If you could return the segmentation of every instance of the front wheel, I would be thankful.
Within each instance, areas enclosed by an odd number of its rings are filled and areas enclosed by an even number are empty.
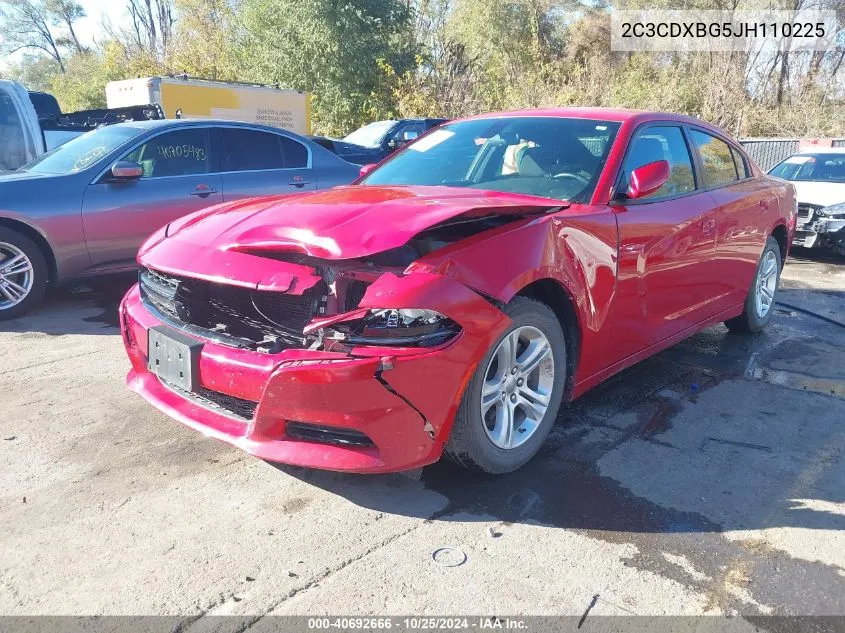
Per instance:
[[[0,321],[17,317],[29,311],[43,296],[47,283],[47,266],[41,250],[30,239],[11,229],[0,227]]]
[[[545,304],[529,298],[515,297],[503,310],[512,320],[511,325],[493,344],[478,366],[463,396],[445,452],[448,458],[466,468],[497,474],[511,472],[525,464],[537,453],[550,432],[558,413],[566,380],[566,349],[563,331],[555,313]]]
[[[775,296],[778,288],[782,262],[779,244],[773,237],[769,237],[759,261],[755,275],[745,303],[743,313],[737,317],[724,322],[731,332],[745,332],[756,333],[762,331],[770,320],[774,310]]]

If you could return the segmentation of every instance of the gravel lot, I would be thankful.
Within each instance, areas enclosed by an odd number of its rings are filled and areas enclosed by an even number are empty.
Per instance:
[[[244,614],[261,629],[260,616],[271,614],[585,614],[749,614],[845,614],[845,264],[798,254],[788,262],[773,326],[759,337],[730,336],[722,326],[712,328],[615,377],[563,411],[545,450],[518,474],[497,478],[469,474],[443,463],[425,469],[418,480],[403,476],[350,476],[269,465],[196,433],[156,412],[123,386],[128,365],[116,326],[116,304],[132,279],[111,280],[86,291],[57,291],[36,315],[0,325],[0,496],[0,614]],[[434,564],[431,553],[446,545],[463,551],[467,562],[452,568]]]

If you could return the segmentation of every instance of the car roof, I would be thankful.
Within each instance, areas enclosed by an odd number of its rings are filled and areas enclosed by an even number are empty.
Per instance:
[[[543,117],[588,119],[624,123],[629,123],[636,126],[642,123],[655,122],[670,122],[683,123],[696,126],[728,139],[732,139],[730,134],[718,127],[705,121],[690,116],[674,113],[667,113],[655,111],[646,111],[616,108],[596,107],[556,107],[552,108],[527,109],[487,113],[468,117],[461,120],[513,117]],[[740,146],[734,139],[733,144]]]
[[[468,117],[466,119],[476,119],[510,117],[546,117],[577,118],[619,122],[633,121],[637,123],[652,121],[674,121],[718,129],[711,124],[696,118],[679,114],[616,108],[594,107],[556,107],[552,108],[526,109],[487,113]]]
[[[162,129],[172,127],[187,127],[201,125],[224,125],[240,127],[246,127],[271,131],[290,133],[297,136],[302,136],[293,131],[288,130],[251,122],[222,119],[208,118],[200,119],[164,119],[140,121],[131,121],[114,124],[114,126],[139,129],[139,130]]]

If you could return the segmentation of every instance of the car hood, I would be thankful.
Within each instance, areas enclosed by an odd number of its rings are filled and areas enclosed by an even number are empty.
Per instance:
[[[796,187],[796,198],[799,203],[818,205],[824,207],[840,203],[845,202],[845,184],[841,183],[806,181],[789,181]]]
[[[172,223],[166,234],[175,241],[225,251],[260,253],[293,252],[330,260],[359,258],[402,246],[421,231],[459,216],[513,215],[519,217],[544,214],[568,203],[526,195],[448,187],[412,187],[344,186],[313,193],[247,200],[212,208]]]
[[[0,184],[11,182],[31,181],[35,180],[58,177],[54,174],[46,174],[23,171],[17,170],[19,171],[0,171]]]

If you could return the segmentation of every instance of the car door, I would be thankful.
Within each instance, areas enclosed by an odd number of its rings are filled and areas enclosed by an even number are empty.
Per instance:
[[[611,204],[616,212],[619,232],[618,304],[614,356],[624,358],[696,324],[714,312],[711,266],[715,250],[716,222],[716,206],[712,198],[700,185],[686,131],[681,124],[662,122],[640,126],[632,136],[615,189],[616,193]],[[670,179],[658,190],[648,196],[634,200],[625,199],[631,170],[658,160],[667,160],[670,166]]]
[[[82,214],[85,237],[93,267],[112,267],[134,261],[139,245],[154,231],[179,217],[222,201],[219,175],[213,173],[213,157],[210,148],[209,127],[187,126],[182,128],[165,131],[147,137],[119,159],[141,164],[144,172],[140,179],[116,181],[111,176],[110,168],[102,173],[87,187],[83,197]]]
[[[221,171],[223,199],[227,201],[248,197],[293,193],[315,189],[317,182],[313,172],[311,151],[306,145],[282,133],[243,127],[226,126],[215,129],[221,151]]]
[[[726,310],[744,302],[756,270],[757,264],[768,236],[769,227],[773,226],[779,211],[776,196],[769,182],[759,178],[754,178],[743,154],[726,140],[702,129],[690,128],[690,138],[700,164],[703,184],[718,205],[715,259],[711,270],[720,309]]]

